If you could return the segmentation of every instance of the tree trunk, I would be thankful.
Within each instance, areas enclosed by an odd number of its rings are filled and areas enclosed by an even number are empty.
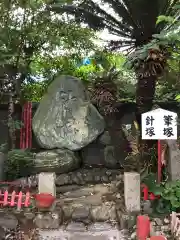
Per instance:
[[[15,131],[13,117],[14,109],[13,94],[11,93],[9,93],[9,100],[8,115],[8,121],[9,137],[9,147],[10,149],[14,149],[15,147],[15,142],[16,138],[15,135]]]
[[[155,92],[155,88],[156,84],[157,76],[152,76],[151,74],[151,76],[144,78],[138,78],[138,81],[136,89],[136,108],[137,106],[136,114],[136,118],[139,126],[141,127],[141,114],[151,110],[153,105],[153,101]]]

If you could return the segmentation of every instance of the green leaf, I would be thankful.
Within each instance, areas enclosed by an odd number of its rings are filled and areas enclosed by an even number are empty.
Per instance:
[[[155,195],[162,195],[164,191],[164,187],[163,187],[159,185],[155,185],[152,189],[152,191],[154,194]]]
[[[164,21],[169,23],[173,23],[175,20],[173,17],[169,16],[160,15],[157,19],[156,24],[158,24]]]
[[[156,174],[152,173],[150,174],[143,179],[143,183],[147,186],[150,192],[153,192],[153,190],[157,183],[156,178]]]
[[[175,98],[176,101],[179,102],[180,102],[180,94],[178,94]]]
[[[152,49],[159,50],[159,45],[157,44],[152,44],[152,45],[148,47],[148,49]]]
[[[161,39],[164,40],[165,36],[165,34],[163,33],[159,33],[161,34],[153,34],[153,37],[161,40]]]
[[[172,207],[179,208],[180,206],[180,202],[178,198],[174,197],[174,198],[170,200],[170,201],[172,205]]]
[[[174,9],[180,9],[180,4],[176,4],[173,8]]]
[[[176,181],[170,181],[172,182],[168,182],[165,184],[165,188],[168,189],[176,188],[178,184],[178,182]]]
[[[154,205],[154,208],[157,213],[163,214],[166,213],[170,213],[171,211],[171,206],[170,202],[163,199],[158,199],[160,200],[156,200],[154,203],[155,207]]]

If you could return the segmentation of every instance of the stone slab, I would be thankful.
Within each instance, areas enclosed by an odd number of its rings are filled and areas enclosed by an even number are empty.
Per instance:
[[[124,190],[125,204],[127,212],[139,212],[140,210],[140,174],[135,172],[125,172],[124,175]]]
[[[39,174],[38,183],[38,189],[39,193],[48,193],[54,195],[52,196],[56,196],[56,184],[55,186],[56,174],[54,173],[49,173],[43,172]]]
[[[175,140],[166,140],[167,145],[168,143],[168,148],[169,156],[167,156],[168,158],[168,168],[170,180],[175,181],[180,179],[180,151],[178,147],[177,141]]]
[[[123,236],[120,231],[116,230],[105,231],[89,232],[91,231],[83,232],[70,232],[61,230],[51,231],[43,231],[43,230],[39,232],[39,240],[47,240],[45,239],[52,240],[127,240],[127,237]]]

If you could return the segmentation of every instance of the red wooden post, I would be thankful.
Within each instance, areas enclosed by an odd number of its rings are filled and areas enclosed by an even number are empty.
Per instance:
[[[7,189],[4,193],[4,195],[3,206],[6,206],[8,203],[8,192]]]
[[[138,240],[146,240],[150,233],[150,221],[148,216],[146,216],[140,215],[142,216],[138,216],[137,219],[137,236]]]
[[[161,142],[162,141],[158,140],[158,183],[162,182],[161,181],[162,173],[162,164],[161,153],[162,151],[161,146]]]
[[[23,194],[21,190],[18,195],[17,208],[19,211],[21,209],[22,201]]]
[[[14,190],[11,195],[10,206],[12,206],[12,208],[15,204],[16,192]]]
[[[31,193],[27,192],[25,198],[24,206],[27,207],[30,205],[30,194]]]
[[[148,187],[145,185],[143,185],[143,191],[142,189],[143,193],[143,198],[144,200],[148,200],[149,195],[148,191]]]

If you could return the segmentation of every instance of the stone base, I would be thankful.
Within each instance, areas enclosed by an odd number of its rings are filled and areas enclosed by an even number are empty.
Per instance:
[[[67,230],[60,229],[55,231],[48,231],[40,230],[39,233],[39,240],[51,239],[54,240],[66,240],[64,239],[71,240],[117,240],[128,240],[128,236],[124,232],[120,232],[117,228],[112,228],[110,225],[106,224],[99,224],[99,229],[96,225],[96,228],[95,225],[91,226],[87,229],[85,227],[79,231],[78,232],[77,227],[75,231],[74,228]],[[95,226],[95,229],[91,229],[94,228]]]
[[[58,188],[65,185],[79,185],[94,184],[105,183],[109,183],[123,177],[123,174],[120,169],[97,168],[85,169],[87,168],[82,168],[75,171],[67,173],[57,175],[56,180],[57,193],[58,191],[59,193]],[[25,178],[19,179],[20,184],[23,186],[29,185],[32,188],[36,188],[38,185],[38,175],[34,175],[27,178]]]
[[[132,216],[127,215],[125,212],[123,192],[123,179],[119,178],[119,180],[106,184],[98,184],[81,186],[75,185],[59,186],[59,193],[56,197],[57,199],[54,210],[51,212],[37,212],[37,209],[25,209],[21,212],[17,213],[8,211],[8,218],[6,212],[0,214],[0,222],[3,223],[3,227],[9,228],[9,226],[16,228],[17,222],[19,224],[26,235],[32,235],[36,228],[39,235],[36,232],[36,237],[30,238],[25,238],[36,240],[42,239],[63,240],[84,240],[82,239],[91,240],[101,240],[100,235],[103,236],[102,240],[124,240],[135,239],[136,231],[135,221],[136,219]],[[128,230],[132,230],[133,234],[128,233]]]

